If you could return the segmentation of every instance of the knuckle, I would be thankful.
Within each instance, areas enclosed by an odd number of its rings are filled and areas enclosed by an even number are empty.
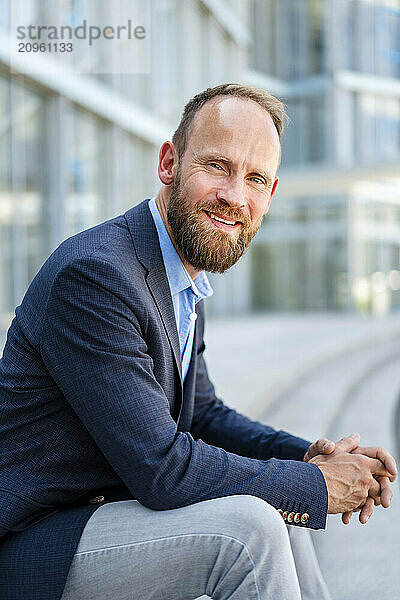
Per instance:
[[[360,480],[361,478],[361,483],[363,487],[367,487],[369,486],[371,481],[371,477],[369,473],[365,471],[363,471]]]
[[[370,473],[370,471],[367,459],[364,456],[360,455],[355,455],[355,463],[357,466],[361,471],[363,475],[363,476],[371,474]]]
[[[380,489],[370,489],[369,492],[369,496],[370,494],[371,498],[378,499],[379,503],[381,500],[381,493]]]

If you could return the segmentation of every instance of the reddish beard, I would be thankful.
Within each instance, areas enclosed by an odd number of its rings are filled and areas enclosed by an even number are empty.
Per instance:
[[[199,203],[191,207],[185,200],[181,192],[180,169],[171,188],[171,194],[168,206],[167,216],[176,245],[185,260],[193,267],[198,270],[203,270],[216,273],[222,273],[231,267],[242,257],[262,223],[262,217],[253,225],[248,217],[241,211],[232,207],[221,201]],[[214,227],[205,216],[204,211],[214,212],[228,219],[242,222],[236,231],[229,232]]]

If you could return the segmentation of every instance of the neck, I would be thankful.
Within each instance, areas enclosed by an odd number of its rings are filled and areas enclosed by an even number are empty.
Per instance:
[[[190,276],[194,280],[201,271],[196,269],[185,260],[175,242],[169,222],[168,223],[167,213],[169,198],[170,195],[167,186],[163,186],[158,193],[156,197],[156,204],[168,234],[182,262]]]

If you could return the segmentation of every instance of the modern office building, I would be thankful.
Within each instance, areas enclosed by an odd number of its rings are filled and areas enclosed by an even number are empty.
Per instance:
[[[383,313],[400,304],[400,3],[396,0],[278,0],[253,3],[254,43],[252,47],[252,67],[248,79],[273,91],[286,100],[292,122],[284,139],[280,189],[269,218],[260,234],[252,260],[253,306],[280,309],[357,309]]]
[[[257,310],[318,309],[372,310],[383,313],[400,305],[400,0],[151,0],[146,4],[149,15],[151,48],[149,73],[131,74],[98,74],[57,77],[51,72],[30,73],[28,53],[13,63],[10,52],[11,0],[0,1],[0,337],[33,276],[46,257],[65,237],[120,213],[158,190],[156,168],[159,145],[171,136],[186,100],[199,90],[226,81],[243,81],[261,86],[285,100],[291,120],[284,138],[280,185],[270,211],[248,254],[224,276],[211,276],[215,293],[209,302],[209,313],[228,314]],[[109,3],[90,0],[61,1],[19,0],[34,24],[57,9],[66,23],[77,22],[86,9],[97,12]]]

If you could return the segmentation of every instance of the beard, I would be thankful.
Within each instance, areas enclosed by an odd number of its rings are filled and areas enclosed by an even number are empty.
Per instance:
[[[186,261],[197,270],[203,270],[214,273],[222,273],[231,267],[242,257],[261,225],[263,216],[253,225],[248,217],[241,210],[231,207],[225,202],[220,201],[196,203],[193,207],[186,201],[181,192],[181,184],[180,169],[178,169],[177,175],[171,187],[171,193],[168,206],[167,216],[176,246]],[[231,233],[217,228],[207,221],[204,217],[204,210],[218,213],[228,219],[242,222],[238,230]]]

